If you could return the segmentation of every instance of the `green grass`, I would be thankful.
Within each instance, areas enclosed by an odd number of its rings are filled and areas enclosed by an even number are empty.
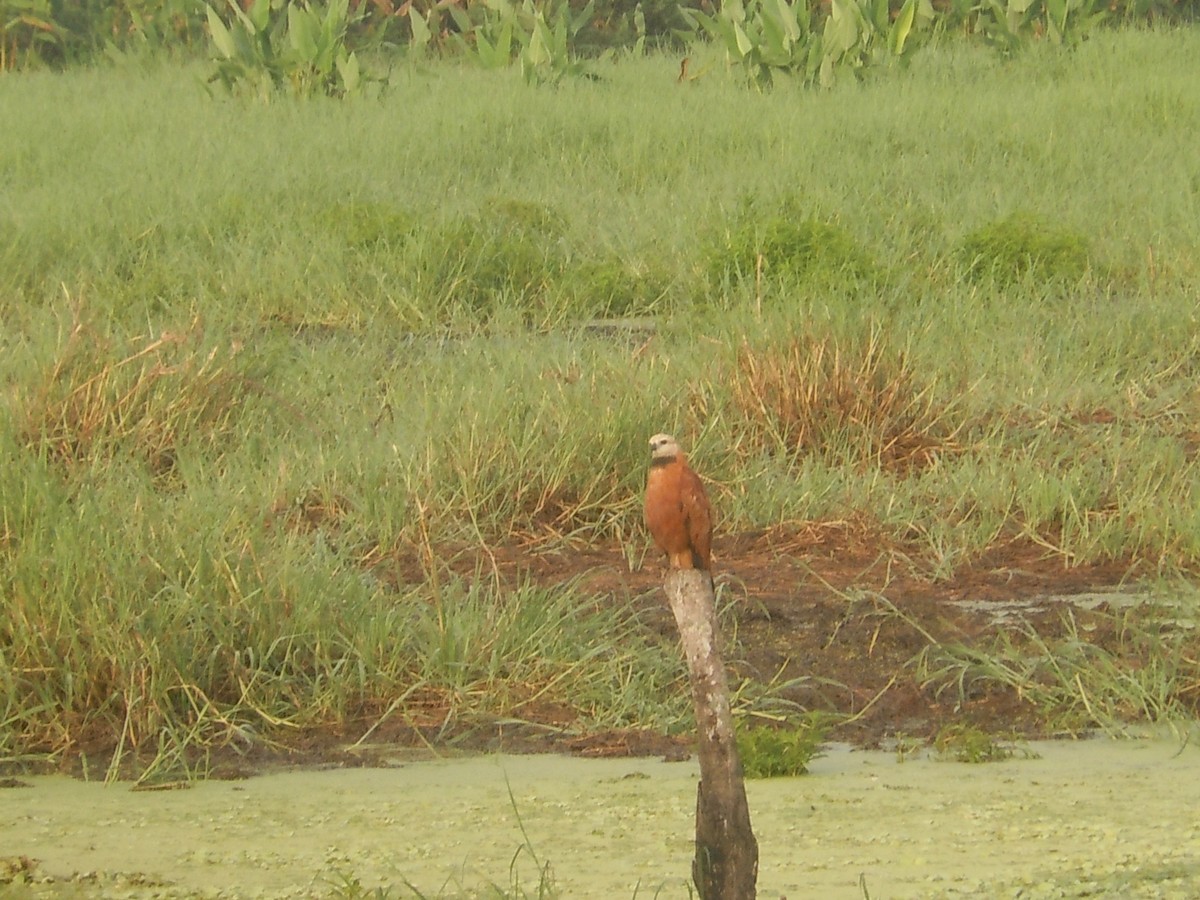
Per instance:
[[[1047,638],[1027,621],[998,634],[990,644],[969,648],[960,644],[932,644],[918,657],[917,674],[926,686],[938,692],[951,691],[964,702],[988,686],[1005,685],[1034,706],[1050,732],[1080,734],[1096,728],[1113,735],[1126,735],[1132,722],[1169,726],[1190,736],[1200,695],[1200,661],[1195,652],[1195,628],[1200,615],[1200,594],[1194,589],[1159,590],[1156,597],[1117,612],[1092,612],[1085,617],[1069,609],[1061,614],[1064,626],[1059,637]],[[949,732],[950,746],[960,753],[980,737],[969,728]]]
[[[6,613],[0,626],[0,754],[65,753],[108,733],[117,753],[236,740],[248,727],[273,733],[385,711],[408,691],[430,689],[472,715],[515,715],[531,695],[554,699],[593,723],[665,723],[686,713],[662,688],[679,675],[672,651],[598,609],[574,632],[547,634],[591,603],[575,586],[524,589],[532,621],[486,581],[448,582],[438,556],[463,545],[591,540],[641,556],[639,500],[647,434],[677,431],[708,478],[724,532],[852,519],[901,546],[932,575],[944,578],[1002,540],[1037,541],[1070,565],[1119,558],[1148,573],[1194,572],[1200,562],[1195,321],[1200,180],[1192,163],[1200,110],[1194,99],[1195,31],[1101,33],[1069,54],[1037,50],[1008,63],[971,46],[933,47],[905,71],[830,91],[751,92],[718,65],[692,85],[675,84],[676,59],[653,56],[597,66],[602,79],[533,90],[514,72],[486,73],[447,64],[398,69],[382,100],[253,102],[206,94],[203,66],[131,65],[1,78],[0,379],[0,576]],[[420,581],[401,563],[425,560]],[[499,628],[515,646],[486,641]]]
[[[941,728],[932,743],[940,759],[975,764],[1002,761],[1015,758],[1032,759],[1037,757],[1036,752],[1026,748],[1019,748],[1013,741],[989,734],[973,726],[961,723],[957,723]]]
[[[820,748],[828,730],[828,717],[818,713],[811,713],[777,727],[762,725],[740,728],[737,735],[738,752],[746,778],[756,779],[799,776],[807,773],[809,762],[823,755]]]

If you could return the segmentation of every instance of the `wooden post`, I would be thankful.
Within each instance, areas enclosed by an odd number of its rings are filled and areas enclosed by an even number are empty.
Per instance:
[[[701,900],[753,900],[756,895],[758,848],[752,829],[731,714],[728,684],[719,646],[713,586],[708,572],[692,569],[670,569],[664,585],[677,624],[689,671],[699,740],[700,782],[698,786],[696,822],[696,849],[691,872]]]

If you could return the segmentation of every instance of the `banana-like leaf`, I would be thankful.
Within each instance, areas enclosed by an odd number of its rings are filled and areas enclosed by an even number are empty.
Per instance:
[[[871,7],[870,25],[873,25],[876,31],[882,34],[887,32],[889,27],[890,11],[889,0],[876,0]],[[867,8],[864,3],[863,10]]]
[[[888,36],[889,49],[896,56],[903,56],[905,45],[910,34],[915,20],[917,5],[917,0],[906,0],[890,30]]]
[[[1062,44],[1066,39],[1069,25],[1074,26],[1078,17],[1074,8],[1077,4],[1072,4],[1065,0],[1045,0],[1048,29],[1050,35],[1055,43]]]
[[[490,64],[491,68],[500,68],[508,64],[512,56],[514,27],[513,19],[509,18],[504,22],[496,39],[493,51],[493,58]]]
[[[739,59],[744,58],[752,51],[754,46],[750,39],[739,22],[733,21],[732,28],[734,45]]]
[[[412,41],[413,45],[419,48],[423,48],[428,45],[431,38],[431,31],[427,22],[423,15],[418,11],[414,5],[409,5],[408,14],[412,35]]]
[[[592,22],[594,13],[595,0],[590,0],[584,8],[578,15],[571,16],[569,4],[565,3],[560,7],[561,13],[564,17],[570,17],[570,36],[573,37],[579,33],[582,29]]]
[[[785,0],[767,0],[763,9],[765,16],[769,21],[776,22],[789,44],[800,41],[803,32],[800,26],[795,8]]]
[[[450,5],[446,10],[455,24],[460,34],[466,34],[474,30],[475,26],[470,17],[463,9],[456,5]],[[430,16],[430,20],[432,20],[433,12],[431,9]]]
[[[536,68],[549,64],[551,57],[550,48],[552,37],[544,20],[540,17],[535,21],[534,27],[522,59],[530,66]]]
[[[288,5],[287,12],[289,42],[302,61],[311,64],[315,64],[319,54],[318,42],[319,26],[314,16],[308,11],[293,3]]]
[[[227,59],[234,59],[236,52],[236,45],[230,32],[211,6],[206,6],[210,36],[214,45],[220,54]]]
[[[264,33],[268,28],[270,21],[271,0],[255,0],[246,12],[246,16],[253,27],[253,31],[256,35]],[[237,7],[235,0],[230,0],[231,5]]]
[[[758,44],[765,57],[771,57],[767,61],[773,65],[783,64],[775,61],[790,54],[790,49],[793,43],[780,23],[765,14],[761,21],[761,38]]]
[[[350,53],[347,57],[344,53],[337,58],[337,69],[342,82],[343,89],[346,94],[356,93],[361,83],[361,74],[358,60],[355,53]]]
[[[332,71],[335,59],[335,54],[338,48],[344,45],[345,34],[350,21],[349,12],[349,0],[331,0],[321,24],[321,47],[324,65],[323,71]]]
[[[495,56],[496,50],[495,46],[481,30],[475,34],[475,48],[477,57],[480,63],[486,68],[492,68],[491,62]],[[469,50],[470,45],[459,35],[455,35],[458,39],[457,45],[464,50]]]
[[[825,23],[823,38],[826,60],[836,61],[859,41],[859,26],[847,0],[831,0],[830,14]]]
[[[823,87],[829,88],[835,83],[834,66],[834,57],[827,52],[824,52],[819,67],[819,84]]]

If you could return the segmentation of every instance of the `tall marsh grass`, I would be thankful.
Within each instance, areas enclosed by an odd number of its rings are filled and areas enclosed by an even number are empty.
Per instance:
[[[710,482],[722,532],[854,519],[942,578],[1001,541],[1035,541],[1069,565],[1114,558],[1148,572],[1194,571],[1200,561],[1198,474],[1197,214],[1195,32],[1100,33],[1071,53],[1001,62],[966,45],[929,50],[906,71],[827,91],[750,93],[717,65],[691,84],[676,84],[677,60],[654,55],[599,66],[601,79],[534,90],[514,74],[432,65],[399,70],[380,100],[253,102],[207,95],[201,67],[119,66],[1,78],[0,190],[0,528],[2,756],[61,752],[106,740],[116,763],[147,748],[221,744],[302,726],[419,708],[418,694],[479,715],[515,715],[536,697],[597,723],[665,722],[684,713],[671,695],[672,656],[617,613],[596,608],[576,587],[529,586],[512,595],[480,582],[448,582],[444,556],[468,544],[599,542],[640,558],[639,502],[647,434],[677,431]]]
[[[991,645],[971,648],[959,644],[931,645],[918,657],[916,668],[917,676],[938,692],[951,691],[964,701],[985,685],[1005,685],[1039,710],[1050,730],[1078,734],[1098,727],[1111,734],[1127,734],[1131,721],[1171,726],[1194,721],[1200,690],[1200,659],[1195,651],[1198,599],[1195,588],[1165,591],[1164,595],[1116,612],[1092,613],[1084,623],[1073,609],[1062,612],[1062,636],[1048,639],[1027,621],[997,635]],[[1103,632],[1111,639],[1106,646],[1098,639]]]

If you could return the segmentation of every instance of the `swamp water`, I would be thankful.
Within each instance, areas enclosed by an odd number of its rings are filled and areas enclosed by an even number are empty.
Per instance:
[[[133,792],[126,783],[110,786],[55,777],[22,778],[29,785],[0,791],[0,897],[302,897],[326,895],[354,881],[366,891],[388,884],[393,897],[415,896],[406,882],[428,897],[496,896],[489,885],[510,889],[514,872],[527,896],[537,896],[540,863],[549,864],[558,896],[586,898],[686,898],[693,837],[696,764],[637,759],[593,760],[540,756],[494,756],[395,764],[392,768],[280,772],[246,780],[201,782],[186,790]],[[1038,757],[975,765],[920,757],[900,761],[895,754],[830,748],[805,777],[747,782],[748,797],[760,851],[760,898],[862,898],[864,884],[871,897],[1200,897],[1200,748],[1167,741],[1092,741],[1025,744]]]

